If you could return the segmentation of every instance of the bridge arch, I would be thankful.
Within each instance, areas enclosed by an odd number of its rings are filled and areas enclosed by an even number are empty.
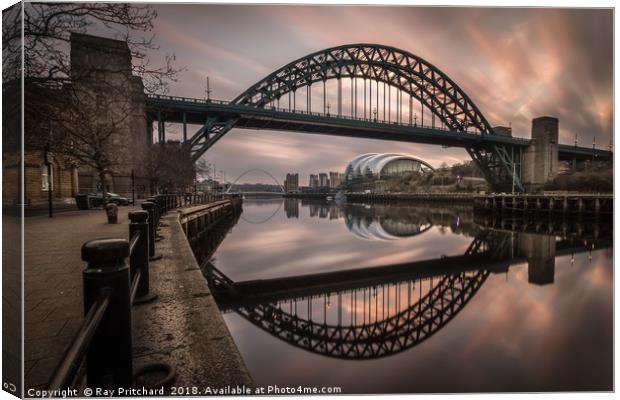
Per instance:
[[[234,310],[254,325],[276,337],[294,346],[310,352],[334,358],[363,360],[380,358],[400,353],[421,343],[439,331],[455,317],[475,295],[491,273],[485,270],[479,270],[474,272],[464,272],[459,274],[445,276],[432,284],[427,293],[405,309],[376,322],[358,324],[354,323],[333,325],[322,321],[314,321],[310,318],[302,318],[276,304],[260,304],[238,308]]]
[[[260,172],[268,176],[273,180],[283,193],[285,193],[285,189],[283,187],[279,182],[272,174],[265,170],[260,168],[253,168],[245,171],[240,174],[231,184],[226,191],[226,193],[230,193],[230,191],[233,187],[238,181],[249,173],[254,172]]]
[[[414,98],[441,120],[450,130],[465,131],[471,128],[481,134],[494,134],[492,127],[468,95],[448,76],[429,62],[407,51],[384,45],[362,43],[345,45],[324,49],[300,58],[280,68],[255,84],[233,100],[233,104],[259,107],[263,107],[287,94],[303,87],[309,87],[315,83],[335,79],[340,80],[344,78],[371,80],[384,83],[405,93]]]

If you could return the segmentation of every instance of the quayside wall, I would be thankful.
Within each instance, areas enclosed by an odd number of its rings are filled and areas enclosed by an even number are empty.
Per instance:
[[[150,361],[174,362],[177,374],[173,387],[224,388],[237,386],[254,387],[254,383],[234,342],[193,252],[186,234],[208,230],[240,211],[241,199],[230,199],[197,206],[187,207],[162,216],[160,234],[163,238],[158,243],[158,251],[162,258],[162,263],[155,263],[151,269],[152,279],[151,289],[158,295],[159,301],[143,305],[144,309],[135,317],[134,328],[136,333],[135,356],[138,362],[141,356]]]

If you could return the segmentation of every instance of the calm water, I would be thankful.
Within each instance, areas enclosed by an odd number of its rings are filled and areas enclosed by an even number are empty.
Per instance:
[[[242,288],[233,296],[220,287],[213,288],[228,326],[257,385],[304,386],[340,386],[345,393],[600,390],[612,390],[612,349],[613,265],[609,229],[570,238],[487,229],[474,222],[471,210],[465,207],[392,206],[322,203],[277,199],[245,200],[241,217],[208,263]]]

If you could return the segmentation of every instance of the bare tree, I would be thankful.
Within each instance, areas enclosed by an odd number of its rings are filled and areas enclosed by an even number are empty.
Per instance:
[[[46,149],[63,154],[80,165],[89,166],[97,172],[104,193],[106,177],[118,162],[115,158],[114,134],[130,130],[127,126],[132,113],[131,102],[134,95],[132,81],[134,75],[141,77],[144,86],[140,92],[166,92],[169,83],[177,80],[178,74],[186,68],[175,68],[175,54],[166,54],[159,65],[152,65],[149,54],[159,49],[150,33],[157,13],[151,6],[139,4],[102,3],[31,3],[25,2],[23,19],[3,17],[3,82],[18,78],[22,72],[27,79],[24,107],[26,126],[25,144],[32,149]],[[86,33],[90,32],[111,36],[126,43],[131,55],[131,64],[129,72],[126,66],[104,63],[72,71],[70,48],[72,33]],[[22,71],[21,66],[22,44],[24,53]]]
[[[124,78],[100,82],[96,87],[69,82],[54,90],[55,95],[53,100],[39,104],[38,115],[35,120],[45,129],[38,130],[41,134],[31,134],[26,137],[28,145],[35,148],[42,148],[62,154],[76,164],[91,167],[98,175],[104,198],[105,192],[106,175],[111,173],[118,160],[113,141],[115,136],[122,131],[126,131],[131,118],[131,96]],[[50,88],[44,88],[45,94],[50,95]],[[26,120],[27,124],[36,124],[36,122]],[[37,129],[32,125],[28,130]]]
[[[206,159],[202,158],[198,160],[197,160],[195,164],[196,176],[197,180],[199,178],[209,178],[216,179],[214,178],[216,177],[212,176],[212,171],[211,164]]]
[[[24,76],[42,79],[61,79],[70,77],[70,64],[69,45],[71,33],[85,33],[95,30],[112,35],[115,39],[125,41],[131,51],[133,62],[133,72],[142,78],[147,92],[166,92],[170,81],[176,81],[179,73],[185,69],[173,66],[176,59],[175,54],[165,54],[162,65],[154,66],[149,57],[149,53],[160,48],[153,42],[153,35],[149,33],[158,14],[151,6],[141,4],[103,3],[92,2],[88,3],[26,3],[24,5],[24,20],[3,18],[3,79],[19,78],[20,67],[4,64],[19,63],[22,44],[24,49]],[[23,43],[22,40],[22,21],[23,23]]]
[[[185,191],[192,185],[195,178],[197,169],[189,156],[187,149],[182,146],[180,142],[176,141],[169,141],[159,145],[151,147],[148,167],[152,185],[166,191],[171,192]]]

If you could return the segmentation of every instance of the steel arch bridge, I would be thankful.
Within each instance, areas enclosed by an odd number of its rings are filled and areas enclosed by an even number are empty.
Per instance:
[[[239,175],[231,184],[228,188],[225,193],[229,194],[231,190],[238,181],[242,178],[248,174],[252,172],[259,172],[264,174],[270,177],[275,184],[280,188],[281,192],[281,193],[285,193],[285,189],[283,187],[273,175],[269,172],[263,169],[259,168],[253,168],[246,170]]]
[[[151,120],[157,120],[160,140],[165,140],[164,121],[182,122],[185,145],[195,161],[233,128],[267,129],[435,144],[464,148],[478,165],[488,181],[495,190],[504,190],[514,184],[517,190],[524,190],[521,181],[521,152],[530,144],[529,140],[498,135],[473,101],[449,76],[427,61],[409,52],[388,46],[362,43],[338,46],[322,50],[300,58],[278,69],[249,88],[231,102],[151,95],[147,97],[147,107]],[[559,145],[560,157],[581,158],[594,156],[609,157],[608,152]],[[188,139],[187,123],[201,125],[200,129]],[[331,101],[335,102],[335,112],[331,112]],[[297,100],[299,96],[306,99],[299,104]]]
[[[237,312],[253,324],[288,343],[308,351],[335,358],[364,360],[380,358],[396,354],[418,345],[443,328],[466,306],[486,280],[490,272],[484,271],[466,272],[456,275],[449,275],[430,283],[428,291],[424,296],[420,293],[416,303],[408,302],[405,309],[380,320],[359,323],[355,314],[351,315],[351,324],[340,321],[336,324],[329,324],[324,321],[314,321],[310,318],[302,318],[292,312],[285,311],[283,306],[268,304],[260,304],[250,307],[237,308]],[[409,299],[417,294],[417,287],[422,288],[422,281],[406,282],[405,287]],[[359,307],[357,301],[361,302],[356,295],[350,295],[351,307]],[[367,303],[370,308],[372,288],[368,290]],[[341,307],[342,299],[338,293],[338,303],[336,307]],[[375,292],[375,299],[380,297]],[[365,302],[362,307],[367,307]]]

